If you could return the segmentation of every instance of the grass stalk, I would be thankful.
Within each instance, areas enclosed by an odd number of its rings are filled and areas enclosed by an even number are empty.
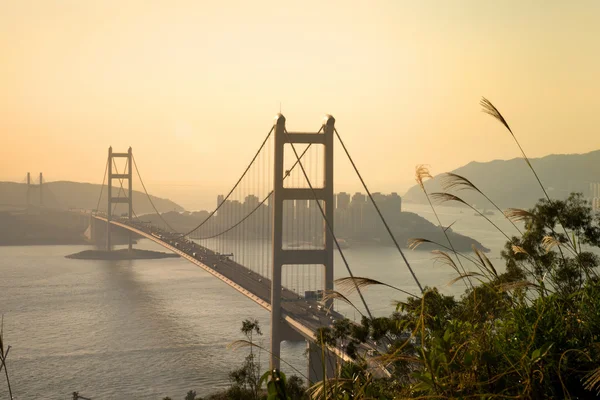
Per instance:
[[[416,166],[415,176],[416,174],[416,180],[419,185],[424,193],[431,208],[435,216],[439,226],[443,233],[454,255],[465,275],[468,274],[466,270],[457,254],[457,252],[454,247],[447,233],[447,229],[444,229],[441,222],[436,210],[432,203],[423,181],[426,178],[432,178],[432,177],[427,167],[423,165]],[[468,281],[472,289],[474,286],[470,278],[468,278]]]
[[[11,400],[13,399],[12,392],[8,370],[6,363],[6,359],[8,354],[10,350],[10,346],[7,347],[5,352],[4,343],[5,343],[3,331],[3,314],[0,320],[0,361],[5,373],[6,380],[9,393],[9,396]]]
[[[484,97],[481,98],[480,104],[483,108],[483,112],[491,116],[501,122],[510,133],[514,141],[517,145],[527,165],[532,172],[540,187],[546,199],[550,202],[551,200],[535,169],[533,167],[529,159],[521,145],[509,125],[505,119],[499,111],[489,100]],[[571,241],[568,232],[560,218],[557,218],[569,241]],[[571,243],[575,248],[575,245],[572,241]]]

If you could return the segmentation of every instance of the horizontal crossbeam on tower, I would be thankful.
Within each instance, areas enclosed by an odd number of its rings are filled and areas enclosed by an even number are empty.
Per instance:
[[[281,255],[281,260],[284,265],[307,264],[326,264],[327,260],[327,250],[282,250]]]
[[[111,179],[129,179],[129,174],[112,174],[111,177]]]
[[[294,131],[291,132],[286,130],[287,134],[296,135],[323,135],[323,133],[322,129],[317,132],[304,132]]]
[[[326,138],[324,134],[308,133],[291,133],[289,131],[283,139],[284,143],[307,144],[326,144]]]
[[[129,154],[127,153],[112,153],[112,157],[115,158],[117,157],[122,158],[128,158],[129,156]]]
[[[311,188],[284,188],[282,194],[282,198],[285,200],[303,200],[326,199],[327,194],[324,188],[314,188],[311,192]]]
[[[111,198],[111,203],[130,203],[129,198],[125,197],[115,197]]]

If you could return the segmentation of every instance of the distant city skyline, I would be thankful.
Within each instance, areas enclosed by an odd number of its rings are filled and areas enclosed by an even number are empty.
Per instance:
[[[383,226],[377,213],[368,196],[360,192],[352,194],[345,192],[335,193],[334,220],[335,231],[338,237],[346,239],[367,240],[384,236]],[[210,212],[214,209],[219,208],[215,217],[215,225],[208,229],[224,230],[235,222],[249,216],[244,223],[256,238],[266,238],[271,236],[271,222],[272,208],[271,197],[260,198],[252,194],[246,195],[243,200],[225,200],[225,195],[217,195],[215,207],[204,211]],[[321,212],[314,200],[292,200],[284,202],[284,210],[283,214],[284,224],[283,234],[284,242],[309,243],[314,245],[322,241],[325,227]],[[395,226],[399,220],[402,209],[402,198],[395,191],[387,195],[376,191],[372,196],[379,209],[390,225]],[[290,235],[299,227],[304,228],[309,226],[316,227],[321,225],[322,229],[300,229],[304,234],[310,236],[297,237]],[[231,231],[230,235],[235,235],[236,231]]]

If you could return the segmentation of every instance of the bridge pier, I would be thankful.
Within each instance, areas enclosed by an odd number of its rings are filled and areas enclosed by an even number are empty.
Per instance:
[[[97,242],[97,235],[96,228],[97,230],[96,224],[96,220],[93,216],[93,214],[90,214],[89,219],[89,225],[86,231],[85,235],[88,240],[89,241],[93,243]]]
[[[334,354],[333,356],[327,348],[324,349],[317,344],[307,340],[308,371],[306,376],[309,378],[309,384],[319,382],[325,379],[325,377],[333,377],[340,361]]]
[[[107,235],[108,224],[104,221],[96,219],[92,214],[89,218],[88,226],[85,231],[84,235],[89,242],[94,244],[101,248],[106,248],[106,244],[105,242]],[[131,238],[134,244],[138,236],[130,231],[119,227],[112,226],[111,233],[111,246],[127,244]]]
[[[110,222],[112,218],[112,181],[113,155],[112,146],[110,146],[108,152],[108,187],[107,185],[108,193],[107,197],[108,199],[107,213],[106,236],[106,251],[112,251],[111,238],[111,226]]]
[[[98,245],[104,245],[104,241],[106,237],[106,224],[98,221],[91,213],[88,218],[88,226],[84,234],[85,237],[88,242]]]
[[[333,377],[336,370],[339,365],[341,360],[328,349],[323,349],[319,344],[307,339],[287,324],[285,320],[281,320],[279,329],[281,341],[296,342],[305,342],[307,350],[307,370],[306,375],[309,385],[322,381],[326,377]]]

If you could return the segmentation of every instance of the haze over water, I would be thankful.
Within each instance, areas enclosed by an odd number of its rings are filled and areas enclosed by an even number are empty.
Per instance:
[[[2,248],[3,260],[0,264],[0,313],[5,314],[5,334],[7,342],[12,345],[9,362],[16,400],[28,398],[68,399],[72,390],[95,399],[125,398],[136,399],[171,397],[181,399],[190,388],[202,396],[228,386],[227,373],[241,363],[246,353],[242,350],[227,350],[227,344],[242,338],[239,329],[244,318],[258,318],[264,331],[263,342],[268,345],[269,315],[257,305],[205,272],[182,259],[142,260],[123,262],[71,260],[63,256],[82,250],[82,246],[24,246]],[[397,251],[391,247],[370,246],[345,250],[355,275],[371,277],[416,293],[416,288]],[[441,206],[442,223],[446,224],[459,220],[453,227],[456,231],[476,238],[493,251],[489,255],[501,271],[500,260],[494,260],[504,242],[503,237],[470,212]],[[434,266],[428,251],[405,251],[423,285],[437,285],[446,293],[461,293],[464,285],[444,286],[454,275],[446,266]],[[366,300],[375,314],[386,315],[392,311],[391,301],[403,299],[404,295],[387,288],[372,287],[365,291]],[[283,358],[301,371],[305,370],[304,343],[283,343]],[[404,209],[417,211],[430,220],[432,216],[424,205],[406,205]],[[160,246],[143,239],[136,247],[161,251]],[[347,276],[340,258],[336,255],[336,277]],[[359,318],[349,308],[340,306],[349,318]],[[5,396],[6,387],[0,384],[0,399]],[[501,216],[491,217],[504,227]],[[267,367],[268,359],[263,353],[263,368]],[[350,298],[358,304],[359,300],[355,295]],[[293,373],[289,367],[283,367],[287,373]]]

